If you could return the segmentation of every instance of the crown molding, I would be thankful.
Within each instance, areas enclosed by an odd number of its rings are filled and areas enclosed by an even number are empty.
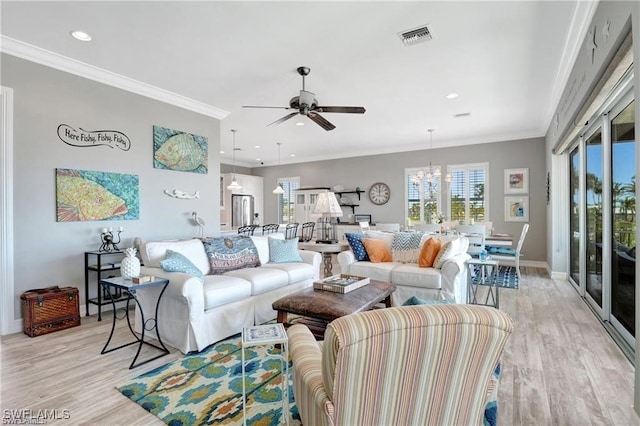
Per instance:
[[[41,48],[0,34],[0,52],[4,53],[98,82],[149,98],[220,120],[228,116],[229,112],[221,109],[186,97],[103,69]]]

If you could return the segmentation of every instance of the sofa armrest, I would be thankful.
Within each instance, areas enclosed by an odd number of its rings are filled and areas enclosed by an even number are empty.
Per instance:
[[[289,349],[293,367],[293,388],[295,400],[301,417],[302,423],[306,425],[321,425],[328,424],[327,413],[333,412],[333,404],[326,392],[323,381],[322,372],[322,353],[319,345],[309,329],[305,325],[298,324],[290,327],[287,332],[289,340]]]
[[[348,251],[343,251],[338,254],[337,258],[340,265],[340,269],[342,273],[349,273],[349,268],[351,264],[356,262],[355,256],[352,250],[346,250]]]
[[[143,267],[140,268],[142,274],[168,279],[169,283],[163,297],[172,299],[182,303],[188,308],[188,318],[192,320],[200,317],[204,315],[204,294],[202,281],[196,276],[184,273],[176,272],[168,272],[156,267]]]
[[[441,269],[442,279],[442,293],[444,298],[448,299],[452,299],[457,303],[462,304],[467,303],[467,299],[468,295],[467,291],[467,270],[465,262],[472,257],[466,253],[462,253],[446,261]]]
[[[320,268],[322,257],[320,253],[308,250],[297,250],[302,258],[304,263],[307,263],[313,266],[314,270],[314,279],[317,280],[320,278]]]

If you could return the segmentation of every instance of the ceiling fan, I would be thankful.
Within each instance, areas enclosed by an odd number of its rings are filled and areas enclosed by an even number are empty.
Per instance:
[[[335,129],[335,126],[318,113],[351,113],[362,114],[366,111],[364,107],[336,106],[319,106],[314,93],[305,90],[305,77],[312,71],[307,67],[298,67],[297,71],[302,77],[302,88],[299,95],[290,99],[288,107],[264,106],[243,106],[243,108],[271,108],[291,110],[292,109],[297,110],[268,125],[278,124],[288,120],[299,114],[309,117],[313,121],[324,129],[328,131]]]

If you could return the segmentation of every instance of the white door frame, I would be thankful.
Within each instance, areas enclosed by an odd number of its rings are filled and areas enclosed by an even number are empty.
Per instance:
[[[0,297],[0,336],[15,332],[14,321],[14,308],[15,298],[14,294],[13,211],[13,90],[5,87],[0,87]]]

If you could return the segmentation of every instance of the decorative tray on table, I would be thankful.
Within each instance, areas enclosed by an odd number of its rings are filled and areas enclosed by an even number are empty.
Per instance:
[[[344,274],[328,277],[320,281],[314,282],[314,289],[328,291],[345,294],[370,283],[370,278]]]

